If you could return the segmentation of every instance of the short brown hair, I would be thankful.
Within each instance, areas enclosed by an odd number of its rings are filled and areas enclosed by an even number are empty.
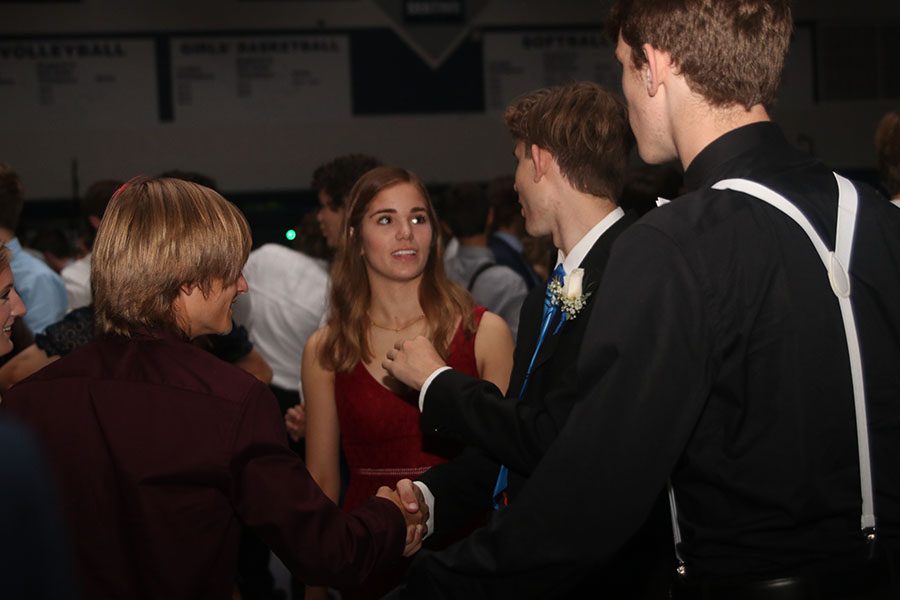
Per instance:
[[[110,200],[96,238],[92,256],[92,282],[98,331],[129,336],[137,331],[160,329],[183,335],[183,329],[174,310],[174,303],[183,284],[198,285],[204,294],[208,293],[214,281],[220,280],[227,286],[237,281],[250,251],[251,237],[247,221],[237,208],[212,189],[178,179],[137,177],[123,185]]]
[[[701,95],[712,106],[725,107],[737,104],[748,110],[758,104],[768,106],[774,103],[790,39],[793,24],[789,0],[617,0],[612,7],[607,23],[607,32],[614,41],[620,36],[630,47],[634,67],[641,68],[646,62],[643,45],[648,44],[669,54],[692,91]]]
[[[875,135],[875,144],[877,156],[879,173],[884,187],[891,197],[900,195],[900,109],[896,109],[883,116],[877,127]]]
[[[0,226],[13,231],[17,229],[21,215],[24,201],[23,197],[24,187],[16,171],[8,164],[0,162]]]
[[[530,156],[530,145],[535,144],[553,154],[562,173],[576,190],[615,201],[621,190],[632,141],[625,105],[621,98],[590,82],[578,82],[562,86],[540,89],[519,98],[506,108],[504,119],[515,141],[525,143],[526,154]]]

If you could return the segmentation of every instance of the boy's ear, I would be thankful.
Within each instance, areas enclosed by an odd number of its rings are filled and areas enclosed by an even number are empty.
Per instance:
[[[534,182],[537,183],[545,176],[546,176],[551,166],[551,162],[553,158],[552,154],[547,150],[542,148],[536,144],[531,144],[531,155],[534,166]]]
[[[647,61],[643,68],[643,72],[644,82],[648,93],[651,97],[656,95],[660,86],[664,83],[666,79],[671,72],[671,56],[666,52],[661,52],[649,44],[643,44],[642,49]]]

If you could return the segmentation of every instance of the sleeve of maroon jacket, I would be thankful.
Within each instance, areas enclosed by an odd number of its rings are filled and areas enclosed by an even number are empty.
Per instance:
[[[344,513],[318,487],[297,455],[288,448],[285,429],[275,399],[265,385],[253,385],[237,423],[231,460],[234,505],[242,521],[252,527],[297,577],[312,585],[356,586],[373,572],[400,559],[405,542],[405,522],[399,509],[387,499],[373,498],[351,513]]]

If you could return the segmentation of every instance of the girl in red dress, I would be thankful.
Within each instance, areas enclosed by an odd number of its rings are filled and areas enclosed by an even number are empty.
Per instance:
[[[443,270],[442,244],[434,210],[424,186],[415,175],[401,168],[379,167],[364,174],[352,189],[338,253],[333,266],[330,310],[327,325],[310,337],[303,354],[302,382],[306,413],[306,459],[310,473],[335,502],[340,492],[339,443],[351,472],[342,507],[349,510],[374,494],[381,485],[395,486],[399,479],[416,477],[429,467],[447,460],[457,449],[440,440],[422,436],[419,426],[418,394],[390,377],[381,365],[385,356],[399,339],[427,336],[452,368],[489,380],[505,391],[511,371],[513,340],[503,319],[475,305],[466,291],[448,280]],[[363,590],[343,590],[343,597],[378,598],[400,582],[403,570],[370,580]],[[323,591],[308,590],[312,596]]]

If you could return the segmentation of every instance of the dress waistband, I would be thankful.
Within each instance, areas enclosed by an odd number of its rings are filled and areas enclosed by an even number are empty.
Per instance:
[[[365,476],[389,476],[403,478],[415,477],[421,474],[427,470],[430,466],[423,466],[419,467],[393,468],[350,468],[351,474],[357,474]]]

